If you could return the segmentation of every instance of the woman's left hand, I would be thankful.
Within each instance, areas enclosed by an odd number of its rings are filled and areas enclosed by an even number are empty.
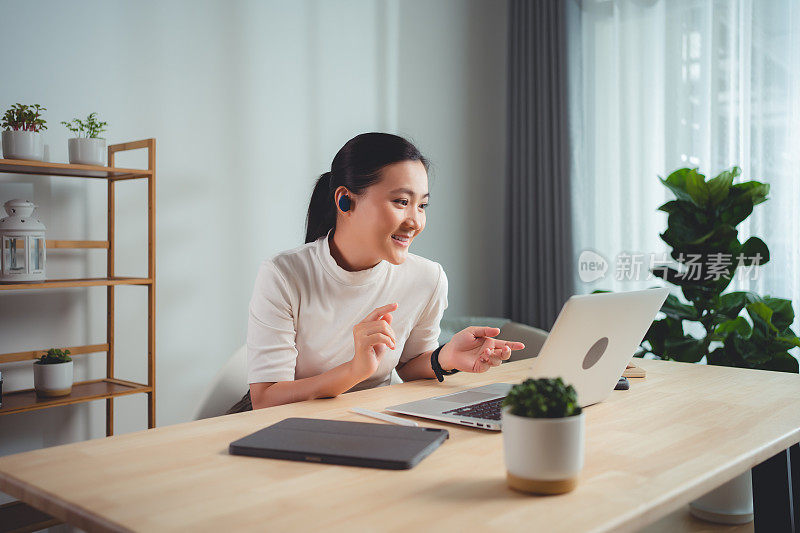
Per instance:
[[[503,360],[509,359],[512,351],[525,348],[523,343],[491,338],[500,333],[500,329],[492,327],[470,326],[454,335],[445,345],[439,353],[439,364],[445,370],[456,369],[462,371],[481,373],[486,371],[491,367],[500,365]]]

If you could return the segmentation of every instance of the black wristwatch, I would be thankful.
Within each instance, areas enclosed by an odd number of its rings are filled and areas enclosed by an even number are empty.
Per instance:
[[[443,344],[433,351],[431,355],[431,366],[435,375],[439,382],[443,382],[444,380],[443,375],[450,375],[460,372],[456,369],[449,370],[445,370],[440,366],[438,358],[440,350],[445,346]]]

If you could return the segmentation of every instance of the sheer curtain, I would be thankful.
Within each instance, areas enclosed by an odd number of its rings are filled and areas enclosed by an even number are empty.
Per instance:
[[[739,226],[739,241],[755,234],[768,243],[772,261],[751,276],[737,276],[730,287],[791,299],[796,313],[800,313],[800,0],[568,0],[570,122],[574,248],[576,259],[590,249],[609,263],[605,276],[590,282],[576,270],[575,283],[577,293],[598,289],[625,290],[664,284],[659,279],[645,279],[649,257],[657,257],[669,249],[658,236],[666,227],[666,215],[655,210],[673,195],[655,178],[681,167],[698,167],[708,178],[736,164],[743,169],[738,182],[753,179],[771,184],[769,201],[756,206],[749,220]],[[631,275],[631,256],[640,255],[641,276]]]

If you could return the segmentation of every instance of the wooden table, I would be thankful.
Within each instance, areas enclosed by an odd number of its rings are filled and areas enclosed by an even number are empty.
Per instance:
[[[587,408],[586,462],[577,490],[564,495],[542,497],[517,494],[506,486],[501,433],[427,421],[423,425],[448,428],[451,438],[411,471],[392,471],[234,456],[227,453],[228,443],[274,422],[293,416],[378,422],[347,411],[353,405],[379,410],[389,405],[498,381],[517,382],[523,379],[528,360],[504,364],[484,374],[459,373],[442,383],[426,380],[346,394],[334,399],[316,400],[0,457],[0,489],[42,510],[86,530],[184,531],[189,530],[239,531],[243,530],[308,531],[323,527],[327,530],[455,531],[536,529],[542,531],[630,531],[649,524],[737,475],[775,456],[800,441],[800,375],[655,361],[640,361],[648,373],[646,379],[632,379],[630,391],[614,391],[606,402]]]

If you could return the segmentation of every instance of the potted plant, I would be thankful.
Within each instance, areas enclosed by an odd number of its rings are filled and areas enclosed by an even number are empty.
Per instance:
[[[61,124],[65,125],[76,136],[68,140],[69,163],[74,164],[96,165],[105,166],[107,160],[106,139],[97,136],[106,129],[107,122],[99,122],[96,118],[96,112],[91,112],[84,121],[76,118],[69,122],[62,121]]]
[[[43,140],[40,131],[47,129],[46,122],[40,115],[46,108],[37,105],[29,106],[16,103],[4,113],[2,125],[4,129],[2,133],[2,141],[3,157],[7,159],[43,160],[44,156]]]
[[[696,169],[680,168],[661,181],[677,198],[662,205],[659,210],[668,213],[668,227],[661,237],[672,249],[671,256],[680,264],[679,268],[656,268],[652,273],[681,288],[685,303],[673,294],[668,297],[661,309],[665,316],[652,324],[643,340],[640,357],[648,353],[660,359],[699,363],[705,356],[707,364],[798,373],[798,361],[787,351],[800,345],[800,341],[790,327],[795,318],[791,300],[760,295],[749,291],[723,292],[729,285],[737,268],[743,266],[754,268],[770,261],[768,246],[756,236],[740,243],[736,226],[748,218],[755,206],[767,200],[770,185],[754,181],[733,184],[740,171],[737,166],[708,180]],[[691,512],[702,519],[731,524],[748,522],[753,518],[751,472],[747,472],[690,504]],[[703,333],[699,337],[685,332],[686,324]]]
[[[37,396],[44,397],[53,397],[64,396],[70,394],[73,382],[73,364],[69,350],[51,349],[34,363],[34,386]]]
[[[584,460],[585,417],[579,405],[576,390],[570,385],[565,385],[561,378],[530,378],[512,387],[502,404],[502,429],[508,486],[519,491],[543,494],[556,494],[568,492],[575,488]]]

